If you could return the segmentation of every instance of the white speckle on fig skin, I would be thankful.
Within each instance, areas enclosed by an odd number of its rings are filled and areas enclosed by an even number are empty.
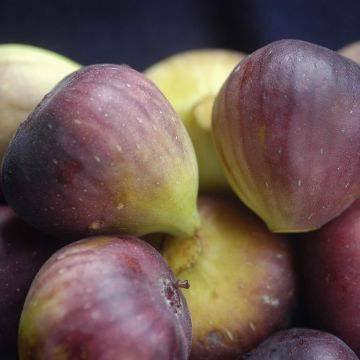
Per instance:
[[[256,326],[251,322],[249,322],[249,326],[252,331],[255,332],[256,330]]]
[[[263,303],[271,306],[276,308],[279,307],[280,303],[280,300],[271,296],[265,294],[261,296]]]

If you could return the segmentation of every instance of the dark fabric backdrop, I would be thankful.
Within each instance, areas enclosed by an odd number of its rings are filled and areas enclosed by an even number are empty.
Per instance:
[[[27,43],[51,49],[69,57],[85,65],[93,63],[105,62],[126,63],[140,70],[158,60],[176,52],[193,48],[208,47],[225,47],[249,52],[274,40],[285,38],[294,38],[308,40],[335,49],[360,38],[360,0],[344,0],[340,1],[320,0],[184,0],[173,1],[169,0],[148,1],[96,0],[30,1],[0,0],[0,43],[16,42]]]

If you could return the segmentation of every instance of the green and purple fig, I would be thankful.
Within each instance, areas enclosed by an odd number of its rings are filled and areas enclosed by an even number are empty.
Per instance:
[[[296,275],[292,248],[284,235],[271,233],[262,221],[236,199],[224,199],[208,196],[199,198],[198,207],[201,219],[201,226],[194,236],[184,239],[170,237],[165,240],[161,251],[177,278],[187,279],[191,286],[184,294],[192,317],[193,330],[191,360],[213,360],[218,359],[227,360],[234,359],[253,348],[274,332],[288,326],[295,306],[297,295]]]
[[[180,288],[189,286],[186,281],[176,280],[172,272],[160,254],[150,244],[130,236],[94,236],[68,245],[56,252],[42,267],[31,285],[22,312],[19,329],[19,352],[21,360],[158,360],[188,360],[191,343],[191,320],[186,302]]]
[[[354,62],[329,49],[310,43],[298,40],[279,40],[257,50],[242,61],[229,76],[218,95],[214,105],[212,127],[215,144],[230,183],[240,199],[264,220],[272,232],[302,232],[319,228],[349,207],[360,194],[360,67]]]
[[[245,55],[240,52],[224,49],[194,49],[173,55],[153,65],[145,70],[145,74],[156,84],[172,104],[182,120],[192,140],[197,157],[199,169],[199,192],[218,192],[230,191],[230,187],[224,173],[214,148],[211,136],[211,113],[214,99],[228,75]]]
[[[183,124],[167,100],[155,85],[142,74],[125,65],[98,64],[85,67],[67,77],[55,87],[21,125],[8,148],[3,165],[3,185],[5,198],[18,214],[33,226],[57,237],[68,239],[77,239],[94,234],[126,233],[138,236],[154,232],[177,234],[181,236],[192,234],[200,224],[196,204],[198,181],[198,171],[195,153],[190,139]]]
[[[7,147],[12,137],[20,123],[25,120],[28,115],[48,92],[61,80],[70,73],[78,69],[80,65],[54,52],[45,49],[23,44],[0,44],[0,164]],[[1,195],[1,186],[0,188],[0,197]]]

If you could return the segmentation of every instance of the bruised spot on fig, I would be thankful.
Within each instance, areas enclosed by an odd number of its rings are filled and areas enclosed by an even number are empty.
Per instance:
[[[208,341],[214,343],[222,343],[224,339],[223,334],[218,330],[214,330],[210,332],[207,337]]]
[[[139,259],[133,256],[130,256],[126,254],[122,254],[121,256],[122,262],[124,262],[128,268],[129,268],[136,274],[143,275],[144,273],[143,268],[140,262],[139,263]]]
[[[57,170],[56,177],[57,181],[62,184],[71,184],[76,174],[80,172],[82,169],[82,165],[77,161],[73,159],[67,161],[61,162],[55,159],[53,159],[53,163],[57,166]]]

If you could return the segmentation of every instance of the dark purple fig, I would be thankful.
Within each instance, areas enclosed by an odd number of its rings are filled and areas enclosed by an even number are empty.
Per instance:
[[[16,353],[17,349],[17,335],[20,316],[24,301],[32,281],[38,271],[43,264],[60,246],[60,244],[23,222],[8,206],[2,205],[0,208],[0,354],[4,354],[5,352]]]
[[[306,308],[311,325],[332,333],[343,340],[360,356],[360,309],[359,305],[360,291],[360,200],[357,200],[351,207],[338,217],[317,231],[305,234],[299,238],[297,243],[300,256],[300,273],[302,277],[305,308]]]
[[[138,236],[153,232],[166,232],[180,235],[192,234],[198,226],[199,219],[196,207],[196,200],[198,185],[198,170],[193,146],[183,124],[167,100],[153,83],[140,73],[126,66],[106,64],[99,64],[83,68],[67,77],[50,92],[19,128],[6,153],[3,166],[3,190],[6,199],[21,217],[43,231],[65,239],[78,239],[90,234],[127,233]]]
[[[319,228],[348,208],[360,194],[360,67],[352,61],[329,49],[299,40],[279,40],[259,49],[247,57],[232,72],[220,91],[214,104],[213,119],[213,133],[215,144],[230,182],[240,199],[264,220],[273,232],[301,232]]]
[[[191,322],[188,309],[180,288],[187,284],[175,280],[174,276],[163,258],[151,245],[134,237],[126,236],[119,237],[99,236],[78,241],[61,249],[50,258],[41,269],[32,284],[26,300],[20,322],[19,339],[19,351],[22,360],[76,359],[99,360],[129,359],[138,360],[187,360],[191,343]]]
[[[332,334],[316,330],[303,328],[293,328],[278,332],[266,340],[250,353],[241,358],[243,360],[327,360],[358,360],[358,358],[352,350],[341,340]]]

